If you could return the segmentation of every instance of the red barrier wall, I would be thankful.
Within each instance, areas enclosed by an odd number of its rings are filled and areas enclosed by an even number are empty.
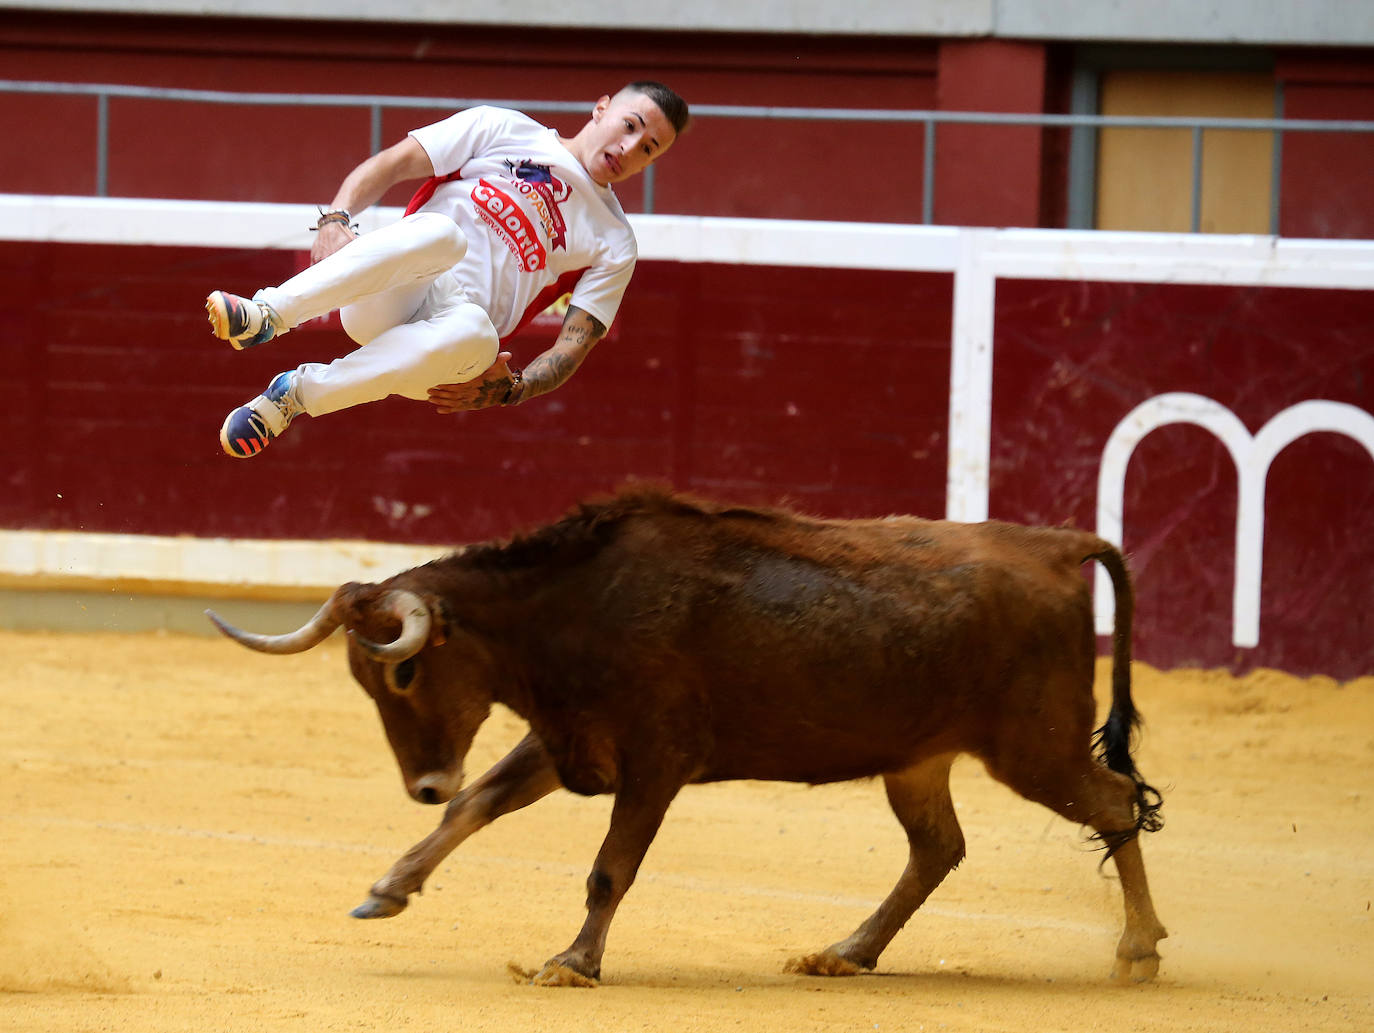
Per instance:
[[[203,296],[216,286],[245,290],[286,277],[304,255],[104,246],[0,244],[0,312],[7,328],[0,351],[12,402],[0,417],[6,456],[0,527],[268,538],[352,537],[384,541],[457,543],[497,536],[559,514],[579,496],[637,477],[750,501],[789,500],[808,510],[844,516],[892,512],[944,513],[943,451],[948,401],[951,276],[643,263],[617,323],[572,385],[547,399],[511,410],[440,417],[426,404],[396,399],[301,423],[259,460],[237,461],[221,455],[217,434],[225,413],[257,393],[281,369],[339,354],[350,346],[335,324],[308,325],[264,348],[236,354],[212,338],[205,324]],[[555,329],[532,327],[513,346],[519,364],[546,348]]]
[[[235,354],[210,338],[200,304],[212,286],[248,290],[292,272],[300,255],[173,248],[0,244],[0,363],[6,371],[0,527],[264,538],[355,538],[412,543],[456,543],[495,537],[557,516],[577,499],[635,476],[742,502],[785,502],[821,516],[944,515],[953,278],[945,274],[643,263],[614,331],[570,386],[516,410],[439,417],[423,404],[394,400],[301,423],[265,455],[245,463],[220,455],[216,434],[225,411],[257,393],[279,369],[337,354],[347,344],[330,324],[309,325],[262,349]],[[997,284],[990,515],[1026,522],[1095,526],[1097,465],[1109,432],[1137,403],[1166,392],[1192,391],[1225,404],[1255,433],[1280,409],[1317,397],[1374,410],[1374,292],[1003,280]],[[1281,452],[1269,474],[1261,646],[1237,653],[1230,624],[1235,565],[1236,473],[1222,445],[1196,427],[1173,426],[1150,433],[1133,455],[1126,487],[1126,542],[1138,579],[1137,654],[1156,665],[1268,666],[1347,677],[1374,671],[1374,463],[1361,447],[1334,433],[1303,437]],[[516,344],[517,362],[544,348],[550,329],[534,328]]]

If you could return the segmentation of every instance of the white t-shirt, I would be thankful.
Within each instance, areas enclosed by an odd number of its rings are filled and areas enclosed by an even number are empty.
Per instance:
[[[416,196],[409,210],[440,212],[452,217],[468,238],[468,252],[453,272],[471,300],[485,309],[502,339],[569,288],[572,302],[609,328],[633,273],[638,248],[624,212],[611,187],[597,185],[572,153],[560,143],[555,131],[516,111],[480,105],[409,133],[430,157],[436,176]]]

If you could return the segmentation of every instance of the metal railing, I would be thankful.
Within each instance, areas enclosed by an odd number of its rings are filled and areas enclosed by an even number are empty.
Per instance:
[[[1215,130],[1273,132],[1270,199],[1270,233],[1278,234],[1283,141],[1285,134],[1295,132],[1374,133],[1374,121],[1143,116],[794,107],[701,104],[692,106],[693,119],[764,119],[828,122],[869,122],[919,124],[923,126],[922,224],[933,223],[937,125],[1012,126],[1071,129],[1075,136],[1074,150],[1090,150],[1098,130],[1124,128],[1188,130],[1191,134],[1190,231],[1200,232],[1204,133]],[[121,85],[0,80],[0,93],[92,96],[96,103],[96,196],[107,196],[109,159],[109,103],[114,97],[211,104],[361,108],[370,114],[369,154],[382,150],[382,113],[387,109],[457,110],[483,104],[545,113],[585,113],[587,102],[381,96],[372,95],[242,92]],[[655,169],[651,165],[644,174],[643,199],[645,213],[654,212]]]

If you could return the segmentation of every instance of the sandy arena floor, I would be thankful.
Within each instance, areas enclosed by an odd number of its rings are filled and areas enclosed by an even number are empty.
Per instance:
[[[371,705],[348,677],[339,640],[299,657],[260,657],[225,641],[173,635],[0,634],[0,1031],[540,1031],[1129,1031],[1244,1033],[1374,1029],[1374,677],[1342,685],[1261,672],[1240,680],[1214,673],[1136,671],[1136,700],[1149,722],[1139,758],[1144,776],[1166,791],[1165,829],[1144,841],[1155,900],[1170,933],[1158,982],[1121,988],[1106,980],[1122,918],[1119,892],[1072,826],[993,783],[972,760],[956,765],[954,786],[970,854],[888,949],[877,974],[830,980],[783,975],[784,961],[845,936],[890,888],[905,861],[904,841],[877,782],[818,788],[752,783],[690,788],[679,798],[613,926],[600,988],[550,990],[515,984],[506,964],[535,967],[569,943],[582,919],[583,882],[608,818],[608,802],[558,794],[479,833],[441,867],[424,895],[398,918],[363,923],[347,916],[375,878],[440,816],[406,799]],[[521,735],[520,722],[501,710],[487,724],[467,768],[474,775]]]

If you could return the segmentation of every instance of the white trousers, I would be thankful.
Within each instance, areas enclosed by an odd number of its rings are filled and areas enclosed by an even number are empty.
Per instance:
[[[467,239],[452,220],[438,213],[418,213],[353,240],[338,251],[281,284],[258,291],[254,299],[270,305],[290,328],[339,308],[344,330],[360,347],[330,363],[307,363],[298,367],[296,394],[307,413],[314,417],[395,394],[423,401],[432,385],[471,381],[492,365],[499,351],[498,335],[486,312],[468,299],[451,272],[467,251]]]

